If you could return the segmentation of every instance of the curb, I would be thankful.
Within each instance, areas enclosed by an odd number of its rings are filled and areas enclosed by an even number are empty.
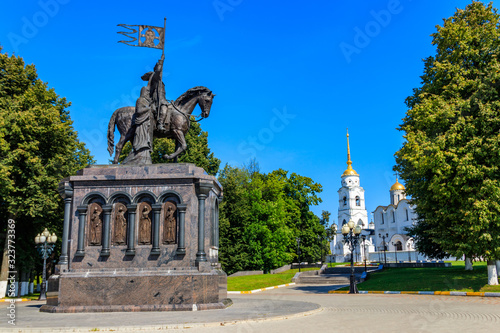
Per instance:
[[[0,302],[16,302],[31,301],[30,299],[24,298],[8,299],[6,299],[2,298],[1,300],[0,298]]]
[[[284,284],[276,286],[269,287],[265,288],[257,289],[249,291],[229,291],[226,293],[231,294],[250,294],[268,290],[270,290],[285,287],[295,285],[295,283],[291,282],[293,283]]]
[[[500,292],[470,292],[448,291],[359,291],[359,294],[403,294],[426,295],[435,295],[458,296],[468,296],[489,297],[500,297]],[[327,293],[332,294],[347,294],[350,292],[346,290],[340,291],[336,290],[332,290]]]

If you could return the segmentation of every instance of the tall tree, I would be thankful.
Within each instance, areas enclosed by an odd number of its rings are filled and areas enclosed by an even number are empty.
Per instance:
[[[243,241],[243,235],[249,224],[251,212],[251,204],[247,195],[247,187],[250,180],[250,176],[247,170],[233,167],[227,164],[220,172],[218,179],[223,188],[224,196],[222,203],[220,204],[219,227],[220,237],[219,242],[219,260],[225,272],[231,274],[235,272],[249,269],[250,265],[250,252],[248,244]]]
[[[15,231],[16,265],[18,270],[30,270],[40,262],[34,248],[34,237],[46,227],[60,236],[62,232],[63,202],[57,191],[58,185],[61,179],[94,162],[89,152],[78,138],[67,109],[71,104],[61,97],[38,78],[34,65],[25,65],[22,58],[3,54],[0,47],[0,229],[5,232],[8,219],[15,219]],[[2,265],[2,280],[6,279],[5,273],[7,268],[4,255],[4,265]]]
[[[489,283],[499,283],[494,279],[493,260],[500,258],[500,69],[500,21],[496,9],[475,0],[463,10],[458,9],[453,16],[445,20],[433,35],[433,44],[437,48],[436,55],[426,58],[422,84],[405,102],[409,109],[400,128],[405,134],[406,142],[396,154],[397,169],[406,183],[407,193],[412,196],[421,223],[409,230],[416,239],[417,250],[431,256],[442,256],[443,252],[458,256],[487,258],[489,267]]]
[[[309,178],[300,176],[293,173],[289,175],[287,171],[279,169],[267,174],[260,173],[257,162],[253,162],[243,168],[237,168],[226,165],[219,175],[219,180],[224,188],[224,199],[220,207],[220,250],[219,257],[225,271],[230,274],[240,270],[262,270],[267,271],[288,264],[297,257],[296,250],[296,237],[300,237],[302,254],[301,259],[309,261],[317,260],[321,254],[321,249],[326,243],[319,242],[318,236],[325,236],[325,230],[320,221],[309,209],[309,205],[317,204],[321,200],[317,195],[321,190],[321,185],[315,183]]]

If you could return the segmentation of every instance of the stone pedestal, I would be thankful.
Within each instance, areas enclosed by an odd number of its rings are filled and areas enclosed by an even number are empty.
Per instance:
[[[218,206],[222,196],[222,189],[215,177],[207,175],[204,170],[191,164],[158,164],[139,166],[113,165],[88,167],[60,182],[60,192],[65,200],[65,215],[62,248],[57,274],[50,277],[46,305],[42,306],[41,311],[52,312],[150,311],[221,309],[232,303],[227,298],[227,277],[218,264]]]

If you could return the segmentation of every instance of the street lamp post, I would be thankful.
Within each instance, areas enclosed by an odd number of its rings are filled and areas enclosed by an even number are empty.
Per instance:
[[[398,263],[397,258],[397,248],[395,243],[393,241],[392,244],[394,247],[395,257],[396,267],[397,265],[397,261]]]
[[[299,272],[301,272],[301,264],[300,253],[301,255],[300,246],[300,237],[297,237],[296,239],[298,248],[297,252],[298,254],[299,268]]]
[[[384,257],[384,262],[385,266],[387,264],[386,255],[386,245],[385,240],[387,236],[388,238],[388,233],[387,233],[384,235],[379,233],[379,238],[382,238],[383,240]]]
[[[361,231],[361,226],[355,226],[355,222],[350,219],[348,223],[342,226],[342,232],[344,239],[344,244],[347,244],[351,253],[351,267],[350,284],[350,288],[349,293],[358,293],[358,292],[354,275],[353,252],[357,245]]]
[[[407,246],[408,250],[408,255],[409,261],[411,264],[411,255],[410,251],[411,249],[411,245],[409,242]]]
[[[336,225],[332,223],[331,228],[331,233],[329,239],[330,248],[333,261],[335,261],[335,243],[336,239],[337,227]],[[332,241],[333,243],[333,248],[332,245]],[[332,260],[329,261],[332,262]]]
[[[46,260],[52,252],[54,248],[54,244],[57,240],[57,237],[54,232],[51,236],[49,232],[46,227],[43,232],[35,237],[35,243],[37,244],[37,248],[43,259],[43,263],[42,282],[40,293],[39,300],[46,300]]]
[[[367,271],[366,260],[367,262],[366,253],[366,235],[362,235],[361,238],[362,236],[363,244],[363,250],[364,260],[365,272]]]

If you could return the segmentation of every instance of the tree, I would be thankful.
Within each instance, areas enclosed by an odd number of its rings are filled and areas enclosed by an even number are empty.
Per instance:
[[[219,175],[219,181],[224,189],[224,199],[220,207],[220,246],[219,259],[225,271],[229,274],[241,270],[261,270],[268,271],[282,266],[291,262],[297,257],[296,250],[296,236],[301,238],[302,259],[310,261],[320,258],[322,245],[318,241],[318,236],[324,236],[325,230],[321,224],[319,218],[309,211],[309,205],[318,203],[321,199],[315,195],[321,191],[321,185],[315,183],[309,178],[300,176],[294,173],[289,176],[287,171],[279,169],[267,174],[260,173],[258,164],[254,161],[243,168],[237,168],[226,165]]]
[[[243,169],[233,167],[227,165],[221,170],[218,178],[223,188],[224,196],[219,208],[220,212],[219,217],[219,230],[220,234],[219,243],[219,261],[227,274],[248,269],[250,260],[250,251],[247,243],[243,241],[243,235],[249,223],[251,212],[249,198],[246,193],[250,177],[247,171]]]
[[[188,148],[185,152],[178,157],[178,162],[183,163],[192,163],[199,167],[203,168],[209,175],[216,175],[219,169],[220,164],[220,160],[215,157],[208,146],[208,133],[203,131],[202,130],[200,124],[196,122],[191,122],[191,126],[186,135],[186,140]],[[175,143],[173,139],[161,138],[154,138],[153,145],[153,151],[151,155],[153,164],[160,163],[173,163],[173,160],[164,160],[161,156],[172,154],[175,150]],[[129,141],[122,150],[119,160],[121,163],[128,155],[132,148],[132,147]]]
[[[431,256],[442,256],[445,252],[455,256],[487,258],[490,273],[489,284],[494,283],[493,260],[500,258],[500,100],[500,65],[498,59],[500,52],[500,21],[496,9],[489,5],[474,1],[463,10],[458,9],[452,17],[444,20],[443,26],[437,26],[437,32],[433,34],[433,44],[437,48],[436,55],[426,58],[422,84],[405,102],[409,108],[400,128],[405,134],[406,142],[396,154],[397,169],[406,183],[406,190],[416,205],[416,211],[419,217],[419,224],[410,229],[410,233],[415,237],[417,250]]]
[[[30,271],[40,262],[34,248],[34,237],[46,227],[60,236],[62,232],[63,202],[57,191],[58,185],[61,179],[94,162],[89,152],[78,139],[67,109],[71,104],[61,97],[38,78],[34,65],[25,65],[22,58],[1,53],[0,46],[0,226],[2,233],[6,231],[8,219],[15,219],[15,229],[16,267],[18,271]],[[4,252],[1,280],[6,280],[7,267]]]

